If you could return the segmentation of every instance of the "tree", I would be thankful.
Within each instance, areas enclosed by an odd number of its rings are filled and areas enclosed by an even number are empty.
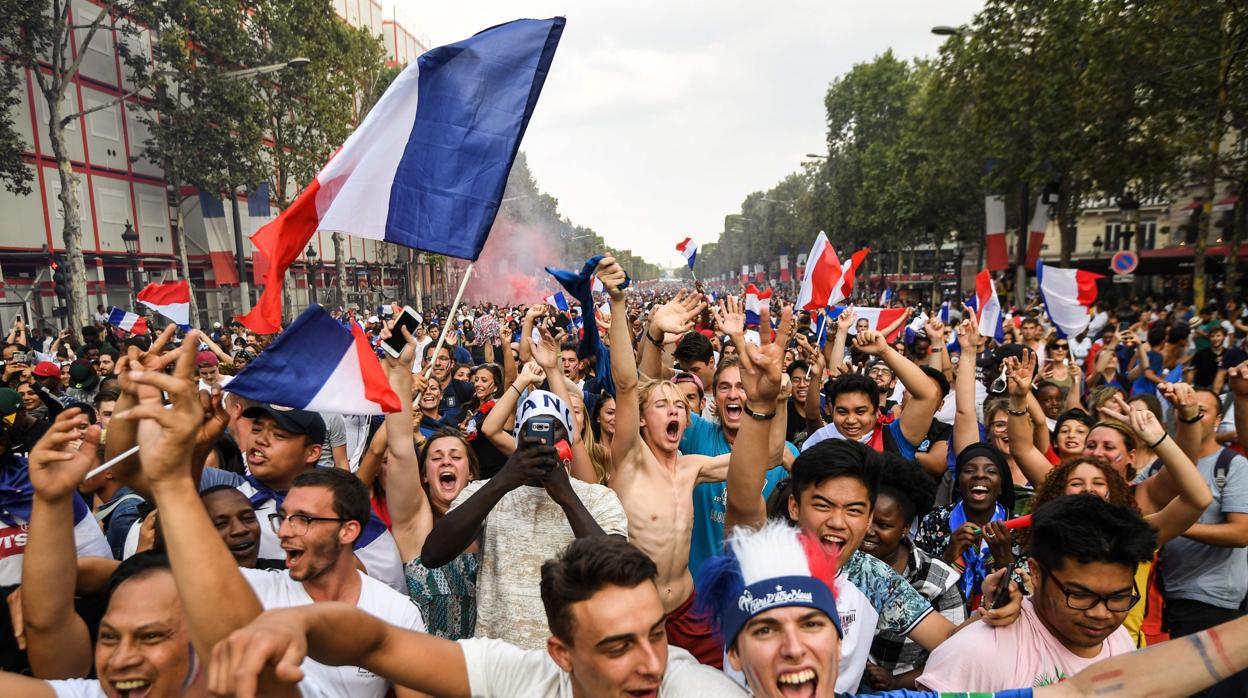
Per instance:
[[[17,129],[12,117],[21,101],[21,95],[24,88],[24,70],[19,62],[3,60],[0,64],[0,180],[10,192],[23,196],[31,193],[30,182],[32,178],[31,171],[22,160],[22,154],[29,149]],[[18,55],[22,39],[22,29],[28,13],[35,9],[28,0],[0,0],[0,52],[7,55]]]
[[[125,96],[76,112],[67,112],[65,100],[67,90],[78,71],[88,47],[99,33],[113,31],[125,35],[134,32],[125,21],[132,8],[131,2],[108,0],[101,7],[83,4],[75,11],[68,0],[45,0],[22,3],[5,9],[15,13],[20,31],[18,36],[5,36],[6,48],[16,64],[28,68],[40,93],[48,106],[48,137],[58,172],[59,196],[64,221],[62,231],[70,282],[68,290],[69,329],[76,334],[91,323],[87,293],[85,264],[82,247],[81,214],[78,197],[79,177],[73,171],[64,130],[69,124],[91,113],[116,106]]]

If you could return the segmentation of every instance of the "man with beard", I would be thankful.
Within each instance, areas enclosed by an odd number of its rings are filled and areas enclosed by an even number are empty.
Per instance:
[[[614,470],[609,484],[619,496],[629,519],[631,541],[654,560],[658,568],[657,584],[667,616],[668,642],[691,651],[701,662],[717,666],[722,665],[722,651],[706,623],[692,615],[693,585],[689,569],[690,543],[696,520],[694,493],[699,483],[723,481],[728,454],[712,458],[702,455],[681,455],[680,448],[688,419],[688,408],[679,390],[669,381],[649,380],[639,385],[636,359],[627,348],[631,346],[630,328],[620,321],[611,325],[612,373],[616,380],[616,431],[611,444]],[[691,302],[683,291],[653,313],[643,341],[660,345],[666,333],[688,332],[702,307],[696,296]],[[621,286],[626,274],[612,257],[604,257],[596,272],[611,296],[612,317],[626,317],[627,301]],[[740,419],[744,397],[734,389],[717,402],[725,423]],[[775,400],[766,411],[775,416]]]
[[[198,644],[213,645],[236,627],[232,623],[263,608],[287,607],[323,602],[351,604],[376,617],[407,629],[424,630],[424,623],[410,599],[356,569],[353,544],[369,522],[370,506],[367,488],[352,474],[338,469],[316,468],[297,474],[275,511],[265,517],[286,556],[285,571],[275,572],[239,568],[203,504],[188,466],[194,433],[203,418],[194,384],[192,356],[188,352],[179,357],[174,376],[148,371],[130,373],[128,390],[147,385],[170,395],[171,407],[166,410],[155,395],[140,397],[138,406],[115,416],[113,421],[151,419],[159,424],[160,429],[138,428],[139,462],[161,516],[162,531],[184,609]],[[304,668],[322,688],[322,695],[383,697],[390,688],[387,681],[367,671],[310,664]],[[265,442],[263,433],[252,441],[252,449]],[[221,600],[226,598],[231,612],[223,613]],[[257,425],[272,417],[253,417]],[[397,695],[414,695],[400,690]]]

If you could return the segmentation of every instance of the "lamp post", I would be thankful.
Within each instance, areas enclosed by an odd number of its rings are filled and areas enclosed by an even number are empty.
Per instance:
[[[310,299],[311,304],[318,304],[316,285],[316,279],[317,273],[315,267],[318,254],[310,242],[304,254],[308,264],[308,280]]]
[[[137,306],[138,279],[137,266],[138,259],[137,255],[140,236],[134,229],[131,222],[127,219],[121,236],[130,262],[131,290],[130,297],[132,310]]]
[[[1099,258],[1104,244],[1102,237],[1098,234],[1092,243],[1092,245],[1094,252],[1094,258]]]

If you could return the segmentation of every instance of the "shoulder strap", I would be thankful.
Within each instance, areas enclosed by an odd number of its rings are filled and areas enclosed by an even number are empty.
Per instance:
[[[135,493],[128,493],[109,505],[98,510],[93,514],[97,522],[102,522],[110,516],[116,508],[120,506],[124,502],[137,500],[144,501],[143,497]]]
[[[1218,455],[1214,468],[1214,482],[1219,492],[1224,487],[1231,462],[1237,454],[1233,450],[1226,448],[1222,448]]]

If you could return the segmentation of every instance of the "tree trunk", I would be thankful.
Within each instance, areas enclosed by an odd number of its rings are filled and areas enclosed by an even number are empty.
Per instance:
[[[92,323],[87,298],[87,281],[81,239],[81,213],[77,195],[79,183],[77,175],[73,172],[62,124],[61,108],[63,103],[58,99],[49,99],[49,139],[57,165],[60,188],[59,196],[63,214],[63,236],[66,254],[69,297],[67,301],[69,313],[66,319],[70,332],[79,339],[82,329]]]
[[[941,244],[941,236],[938,234],[933,236],[934,250],[934,262],[933,283],[931,295],[931,305],[934,314],[939,307],[941,302],[941,277],[943,273],[942,265]]]
[[[345,262],[343,255],[342,234],[338,232],[333,232],[332,237],[335,259],[335,275],[337,298],[337,305],[345,307],[347,295],[347,276]]]
[[[1227,77],[1230,64],[1229,39],[1225,18],[1221,34],[1220,59],[1218,78],[1218,97],[1211,137],[1206,187],[1208,196],[1203,203],[1202,212],[1193,255],[1193,288],[1195,309],[1198,311],[1206,305],[1208,293],[1205,265],[1209,230],[1212,224],[1212,207],[1215,201],[1221,143],[1224,132],[1223,119],[1228,104]]]
[[[1019,204],[1018,245],[1015,278],[1015,305],[1020,310],[1026,307],[1026,261],[1030,223],[1029,206],[1029,189],[1027,185],[1023,184],[1020,191]]]
[[[191,280],[184,224],[185,224],[183,212],[181,207],[180,182],[175,178],[171,178],[169,182],[170,200],[176,207],[173,242],[178,258],[180,277],[186,280],[190,291],[189,317],[191,326],[200,326],[200,320],[194,286]],[[171,171],[167,167],[166,172]]]
[[[1239,247],[1244,237],[1245,228],[1248,227],[1248,203],[1241,199],[1248,193],[1248,181],[1240,183],[1239,191],[1240,201],[1236,203],[1233,215],[1232,233],[1229,242],[1229,253],[1225,262],[1224,288],[1224,299],[1238,298],[1239,256]]]

